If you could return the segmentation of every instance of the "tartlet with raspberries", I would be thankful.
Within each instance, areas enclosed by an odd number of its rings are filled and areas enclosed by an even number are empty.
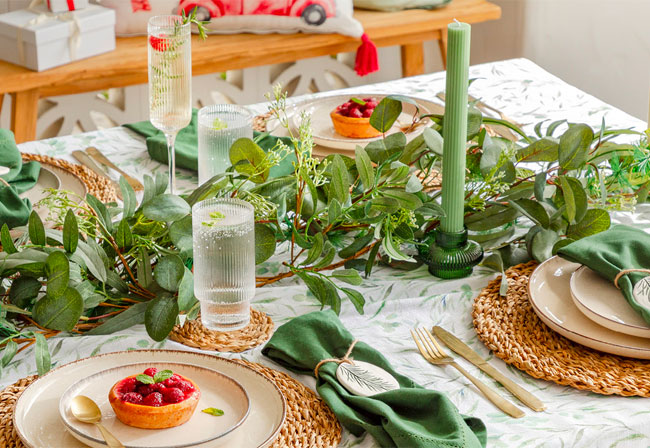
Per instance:
[[[175,427],[183,424],[191,418],[199,402],[201,393],[198,387],[192,380],[174,373],[170,370],[159,370],[151,366],[141,374],[129,376],[117,382],[111,389],[109,393],[109,402],[119,420],[126,425],[146,429],[158,429]]]
[[[370,97],[362,99],[351,98],[346,102],[340,105],[329,114],[336,132],[344,137],[361,139],[378,137],[382,133],[370,125],[370,118],[378,104],[377,99]]]

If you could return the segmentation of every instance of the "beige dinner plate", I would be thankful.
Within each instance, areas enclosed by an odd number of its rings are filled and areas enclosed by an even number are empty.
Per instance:
[[[650,359],[650,339],[641,338],[613,331],[597,324],[585,316],[576,306],[572,300],[570,286],[571,276],[581,265],[567,261],[559,257],[555,256],[540,264],[530,276],[528,287],[529,298],[533,309],[540,319],[552,329],[567,338],[582,345],[601,351],[617,355],[643,359]]]
[[[72,415],[71,408],[72,399],[79,395],[87,396],[97,403],[102,413],[102,424],[127,448],[171,448],[224,445],[227,436],[242,424],[249,414],[250,406],[248,395],[242,386],[232,378],[214,370],[192,364],[170,363],[138,363],[113,368],[96,373],[73,383],[63,394],[59,403],[59,411],[62,421],[74,437],[92,447],[101,448],[105,446],[99,429],[93,424],[80,422]],[[142,373],[148,367],[156,367],[159,371],[168,370],[192,380],[198,386],[201,395],[197,408],[189,421],[177,427],[155,430],[137,428],[125,425],[117,418],[108,400],[108,393],[114,384],[129,376]],[[225,411],[222,416],[217,417],[200,411],[208,408],[217,408]],[[235,442],[229,438],[230,443]]]
[[[49,167],[42,166],[39,173],[39,176],[35,185],[31,188],[19,195],[22,199],[28,198],[33,205],[47,196],[47,189],[59,189],[61,186],[61,181],[58,175],[53,172]]]
[[[21,440],[30,448],[43,447],[59,447],[74,448],[86,446],[76,439],[66,428],[61,420],[59,412],[59,403],[64,391],[73,384],[89,376],[117,366],[139,363],[148,363],[153,364],[172,363],[191,364],[213,370],[237,380],[247,393],[250,401],[250,413],[242,425],[222,440],[207,443],[200,446],[211,447],[232,446],[251,448],[265,448],[272,444],[277,437],[285,419],[285,401],[277,386],[263,375],[248,367],[220,357],[200,353],[170,350],[134,350],[130,351],[108,353],[75,361],[57,368],[33,382],[21,395],[16,403],[14,414],[14,426]]]
[[[650,326],[643,319],[629,304],[620,290],[611,282],[601,276],[586,266],[582,266],[573,273],[570,281],[572,297],[575,304],[582,313],[590,319],[600,325],[614,331],[644,338],[650,338]]]
[[[379,101],[387,96],[368,93],[353,93],[349,94],[318,98],[310,100],[297,106],[292,118],[293,125],[296,130],[300,126],[301,116],[304,113],[311,116],[312,135],[315,144],[328,149],[354,151],[357,145],[365,147],[368,143],[383,138],[356,139],[342,136],[335,131],[330,116],[330,112],[353,97],[363,98],[372,97]],[[403,110],[393,126],[386,134],[388,135],[403,131],[411,126],[417,108],[412,104],[403,102]],[[425,119],[422,124],[405,132],[408,142],[421,134],[430,120]],[[423,100],[412,98],[418,105],[420,114],[431,112]]]

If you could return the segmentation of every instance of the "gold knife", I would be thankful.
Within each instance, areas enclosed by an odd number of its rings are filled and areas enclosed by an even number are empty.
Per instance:
[[[546,406],[537,398],[532,394],[508,378],[485,360],[466,344],[455,336],[438,325],[433,328],[433,333],[447,345],[452,350],[461,356],[500,383],[523,403],[534,411],[540,412],[545,410]]]
[[[120,200],[123,200],[120,187],[118,183],[111,179],[97,164],[89,155],[84,152],[79,150],[75,150],[72,154],[74,158],[80,162],[83,165],[90,169],[97,174],[109,180],[114,187],[115,192]]]
[[[113,163],[102,153],[96,148],[92,147],[87,147],[85,152],[98,162],[116,171],[125,178],[125,179],[131,186],[135,191],[140,191],[144,189],[143,184],[129,175],[123,171]]]

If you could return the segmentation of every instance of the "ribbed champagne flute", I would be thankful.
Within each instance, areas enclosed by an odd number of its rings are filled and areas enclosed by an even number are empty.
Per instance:
[[[192,116],[191,101],[191,23],[184,23],[183,17],[176,15],[153,16],[148,23],[148,57],[149,79],[149,102],[150,120],[152,125],[163,132],[167,140],[169,171],[169,189],[171,194],[175,194],[175,156],[174,147],[177,133],[189,124]]]

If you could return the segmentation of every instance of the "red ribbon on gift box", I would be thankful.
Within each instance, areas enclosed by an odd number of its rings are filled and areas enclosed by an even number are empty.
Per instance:
[[[67,0],[68,10],[70,11],[74,11],[75,9],[75,5],[74,0]],[[50,0],[47,0],[47,8],[51,10]]]

